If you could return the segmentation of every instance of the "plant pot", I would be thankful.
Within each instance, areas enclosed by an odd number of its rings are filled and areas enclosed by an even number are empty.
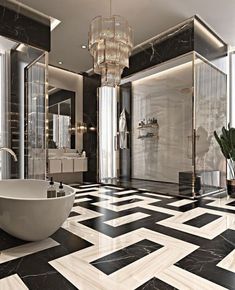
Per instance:
[[[235,197],[235,179],[231,179],[233,180],[227,180],[227,189],[228,195],[232,196],[230,197]]]

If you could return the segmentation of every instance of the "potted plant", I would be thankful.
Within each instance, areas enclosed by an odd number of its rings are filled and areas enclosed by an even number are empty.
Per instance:
[[[217,141],[224,156],[227,160],[228,165],[231,178],[232,179],[227,179],[227,188],[228,194],[235,197],[235,128],[230,127],[230,124],[228,124],[228,128],[227,130],[224,126],[222,129],[222,133],[219,137],[216,131],[214,131],[214,135]]]

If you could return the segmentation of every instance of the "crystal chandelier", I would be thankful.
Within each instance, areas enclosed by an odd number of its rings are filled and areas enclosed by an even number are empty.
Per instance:
[[[106,18],[99,16],[93,19],[90,26],[89,37],[89,51],[93,57],[94,63],[94,72],[101,75],[101,86],[109,86],[114,87],[120,84],[121,79],[121,75],[125,67],[129,67],[129,57],[131,53],[133,46],[133,33],[131,28],[128,23],[123,17],[116,15],[111,16],[110,12],[110,17]]]

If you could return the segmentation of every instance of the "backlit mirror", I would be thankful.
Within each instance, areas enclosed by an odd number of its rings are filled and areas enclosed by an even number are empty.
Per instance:
[[[48,142],[48,148],[51,149],[67,148],[71,149],[75,149],[75,92],[57,88],[53,87],[49,87],[49,92],[48,115],[48,127],[49,131]]]

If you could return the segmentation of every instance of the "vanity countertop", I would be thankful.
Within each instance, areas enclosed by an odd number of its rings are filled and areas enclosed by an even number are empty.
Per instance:
[[[63,159],[85,159],[88,157],[74,156],[48,156],[49,159],[60,159],[58,160]]]

